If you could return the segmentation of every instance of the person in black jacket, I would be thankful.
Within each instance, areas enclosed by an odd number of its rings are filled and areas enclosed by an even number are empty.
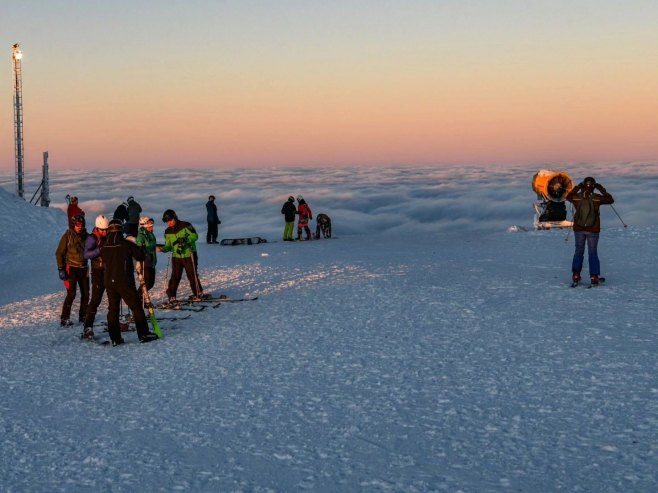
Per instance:
[[[215,195],[210,195],[207,204],[206,202],[207,216],[207,234],[206,239],[208,244],[218,244],[217,238],[218,236],[218,226],[221,222],[218,217],[217,207],[215,203]]]
[[[283,237],[283,241],[294,241],[293,236],[294,223],[296,215],[296,208],[294,204],[295,199],[291,195],[283,206],[281,212],[284,216],[285,221],[285,225]]]
[[[133,314],[138,337],[141,342],[148,342],[157,339],[157,335],[149,331],[145,313],[139,296],[135,287],[133,274],[134,270],[133,260],[144,261],[145,255],[141,248],[132,242],[124,238],[122,232],[122,225],[120,220],[111,220],[109,226],[106,242],[101,251],[102,260],[105,266],[105,275],[104,279],[108,300],[108,330],[113,346],[123,344],[124,340],[121,336],[119,320],[120,303],[123,299]]]

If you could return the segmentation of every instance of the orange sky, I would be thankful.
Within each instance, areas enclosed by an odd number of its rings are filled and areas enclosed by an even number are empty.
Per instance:
[[[114,8],[63,2],[63,8],[12,6],[0,29],[9,61],[13,42],[20,42],[23,49],[23,82],[26,167],[40,167],[42,151],[49,150],[51,166],[65,168],[183,166],[286,166],[622,161],[658,159],[658,66],[654,58],[658,42],[658,4],[634,0],[620,12],[616,1],[581,2],[556,12],[551,2],[535,2],[519,12],[518,2],[501,2],[507,9],[476,1],[466,6],[448,6],[426,1],[340,2],[330,5],[284,1],[275,8],[248,2],[237,5],[192,0],[185,11],[172,4],[119,1]],[[2,81],[7,90],[0,106],[5,122],[0,137],[0,169],[14,169],[10,61]]]

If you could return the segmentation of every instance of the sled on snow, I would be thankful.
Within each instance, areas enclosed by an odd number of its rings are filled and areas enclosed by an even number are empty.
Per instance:
[[[266,239],[259,237],[248,237],[244,238],[237,238],[229,239],[231,238],[224,239],[220,241],[220,245],[226,246],[243,245],[253,245],[263,243],[267,243]]]

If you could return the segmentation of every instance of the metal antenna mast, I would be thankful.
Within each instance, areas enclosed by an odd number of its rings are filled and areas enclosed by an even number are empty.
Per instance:
[[[23,116],[22,93],[22,72],[21,65],[22,53],[17,42],[13,47],[12,57],[14,73],[14,119],[15,141],[16,176],[17,186],[17,195],[24,199],[24,166],[23,143]]]

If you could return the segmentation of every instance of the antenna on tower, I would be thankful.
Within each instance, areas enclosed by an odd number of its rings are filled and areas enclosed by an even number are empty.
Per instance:
[[[18,43],[13,45],[12,56],[14,75],[14,119],[15,141],[16,176],[17,190],[17,195],[24,199],[24,166],[23,143],[23,118],[22,95],[22,70],[21,66],[22,52]]]

